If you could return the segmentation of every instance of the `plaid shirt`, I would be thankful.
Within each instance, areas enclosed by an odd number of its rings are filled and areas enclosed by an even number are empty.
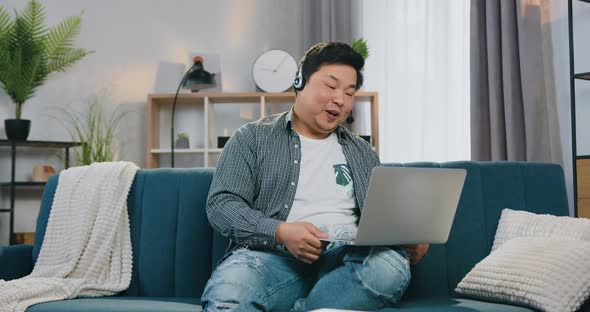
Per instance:
[[[275,240],[275,233],[278,226],[287,219],[294,200],[300,173],[301,147],[299,136],[293,129],[293,114],[291,110],[281,114],[269,116],[257,121],[246,124],[236,131],[225,146],[219,160],[210,190],[206,209],[209,220],[213,228],[232,241],[236,245],[248,246],[253,248],[270,249],[281,247]],[[362,210],[373,167],[378,166],[380,161],[378,156],[367,142],[341,125],[335,130],[344,154],[352,173],[356,204]]]

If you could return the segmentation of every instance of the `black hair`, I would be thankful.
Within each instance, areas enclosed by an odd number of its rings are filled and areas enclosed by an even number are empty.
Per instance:
[[[309,79],[312,74],[319,70],[322,65],[331,64],[340,64],[352,66],[356,71],[357,75],[356,84],[356,91],[363,85],[363,75],[361,71],[364,65],[364,58],[349,45],[341,42],[321,42],[310,47],[302,58],[299,64],[299,68],[295,82],[295,90],[299,91],[303,89],[305,84]]]

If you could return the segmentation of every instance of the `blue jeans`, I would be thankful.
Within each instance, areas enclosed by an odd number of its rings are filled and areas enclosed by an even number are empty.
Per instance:
[[[323,308],[333,308],[363,310],[375,310],[398,302],[409,284],[410,272],[408,254],[402,249],[396,250],[385,247],[361,247],[336,244],[330,244],[320,259],[311,265],[303,263],[287,253],[238,249],[219,265],[206,285],[202,298],[203,311],[305,311]]]

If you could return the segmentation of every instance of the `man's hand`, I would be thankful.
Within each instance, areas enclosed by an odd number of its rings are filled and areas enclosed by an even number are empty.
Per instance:
[[[298,259],[306,263],[310,264],[316,261],[320,256],[324,249],[324,246],[318,238],[328,238],[328,235],[309,222],[297,222],[289,223],[285,222],[280,224],[275,233],[275,239],[278,243],[283,245]]]
[[[404,250],[408,252],[410,256],[410,263],[413,265],[417,263],[427,252],[429,248],[429,244],[419,244],[415,245],[406,245],[402,246]]]

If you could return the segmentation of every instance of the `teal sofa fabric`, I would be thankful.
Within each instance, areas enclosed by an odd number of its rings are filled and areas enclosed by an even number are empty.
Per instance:
[[[133,254],[133,273],[130,288],[114,297],[102,298],[83,298],[35,305],[26,310],[36,312],[59,311],[199,311],[199,297],[212,271],[225,252],[228,241],[212,230],[206,217],[205,204],[214,169],[208,168],[187,169],[141,169],[136,176],[128,198]],[[428,253],[412,270],[412,282],[402,302],[397,306],[382,311],[532,311],[527,308],[462,298],[454,290],[459,281],[481,260],[489,254],[502,209],[506,208],[564,216],[569,213],[563,171],[559,165],[551,164],[516,162],[465,162],[385,164],[391,166],[466,168],[468,173],[448,242],[440,245],[432,245]],[[13,279],[29,274],[38,256],[58,179],[56,175],[50,179],[45,189],[37,224],[35,246],[0,246],[0,279]]]
[[[16,245],[9,248],[5,247],[4,248],[0,247],[0,279],[9,280],[21,277],[30,273],[33,267],[31,260],[33,246],[29,245]]]

